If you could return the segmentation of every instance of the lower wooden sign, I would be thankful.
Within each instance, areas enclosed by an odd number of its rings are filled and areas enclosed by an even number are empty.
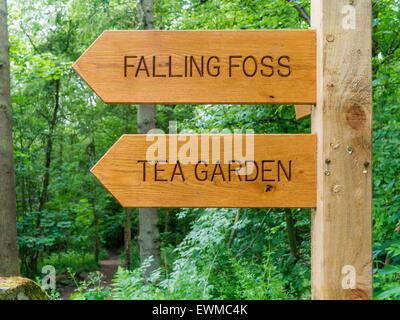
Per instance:
[[[94,175],[119,202],[124,207],[230,207],[237,208],[241,207],[266,208],[278,207],[299,208],[312,208],[316,206],[316,135],[195,135],[123,135],[115,144],[91,170]]]

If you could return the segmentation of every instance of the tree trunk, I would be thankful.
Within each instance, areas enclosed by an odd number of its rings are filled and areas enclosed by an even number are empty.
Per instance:
[[[164,231],[165,233],[169,232],[169,217],[170,209],[168,208],[166,208],[165,222],[164,227]]]
[[[60,81],[58,78],[55,82],[55,103],[52,117],[49,124],[49,133],[47,138],[45,160],[45,173],[44,175],[41,193],[39,199],[39,208],[36,219],[36,227],[41,234],[41,223],[42,213],[47,203],[48,199],[48,189],[50,181],[50,172],[52,157],[52,153],[54,137],[54,133],[58,120],[58,113],[60,106]],[[31,257],[31,274],[36,275],[38,271],[37,269],[39,256],[39,251],[36,247]]]
[[[153,261],[145,272],[145,276],[147,276],[154,270],[161,266],[160,241],[160,235],[158,223],[159,223],[158,210],[157,208],[139,208],[139,236],[140,258],[142,263],[151,256],[153,257]],[[156,122],[156,114],[155,105],[139,105],[138,114],[138,133],[141,134],[147,133],[150,129],[155,128]]]
[[[128,270],[132,269],[131,268],[131,243],[132,239],[131,234],[131,208],[126,208],[125,211],[125,217],[124,234],[124,238],[125,260],[125,268]],[[125,112],[125,121],[123,133],[125,134],[129,133],[129,122],[130,110],[131,106],[127,104]]]
[[[99,264],[99,260],[100,248],[98,225],[98,216],[96,208],[96,202],[95,204],[96,195],[95,182],[93,178],[92,181],[92,191],[93,197],[92,202],[93,220],[94,228],[95,246],[95,250],[94,255],[96,264],[100,265]]]
[[[145,272],[145,276],[147,276],[154,270],[161,266],[160,241],[160,235],[158,223],[159,221],[158,212],[158,208],[139,208],[139,241],[141,264],[150,257],[153,256],[153,261]],[[156,114],[155,105],[139,105],[138,114],[138,134],[146,134],[151,129],[156,127]]]
[[[241,209],[239,208],[238,207],[234,222],[231,233],[229,239],[228,243],[227,248],[230,249],[232,243],[235,235],[236,230],[235,228],[237,224],[240,217],[240,215]]]
[[[58,113],[60,106],[59,100],[60,98],[60,79],[55,80],[55,105],[53,110],[53,114],[52,118],[50,122],[50,127],[47,142],[45,160],[45,173],[43,181],[42,190],[40,197],[39,206],[39,214],[37,220],[37,227],[40,227],[41,213],[45,206],[48,200],[48,190],[50,179],[51,156],[52,152],[54,135],[55,128],[58,120]]]
[[[372,57],[376,57],[378,52],[378,38],[376,37],[376,33],[378,26],[378,24],[376,24],[372,29]],[[379,15],[378,2],[374,2],[373,4],[372,11],[372,19],[373,21],[378,18]],[[375,63],[374,65],[373,63],[373,74],[375,74],[379,65],[380,64]]]
[[[7,16],[7,4],[6,0],[0,0],[0,276],[14,276],[19,275],[18,244],[17,239],[16,212],[16,195],[12,133],[12,113],[10,93],[9,44],[8,39]]]
[[[139,28],[143,30],[149,30],[154,29],[154,7],[153,0],[137,0]]]
[[[158,212],[157,208],[139,208],[139,241],[141,264],[151,256],[153,257],[153,261],[145,273],[146,277],[154,270],[161,266],[160,241],[160,235],[158,223],[159,221]],[[155,128],[156,124],[156,106],[152,104],[150,105],[139,105],[137,124],[139,134],[146,134],[151,129]],[[154,13],[153,0],[137,0],[139,27],[146,30],[153,29],[154,27]]]
[[[125,254],[125,268],[128,270],[132,269],[131,268],[131,208],[126,208],[125,211],[125,221],[124,234]]]
[[[91,201],[92,207],[93,219],[95,244],[94,251],[95,261],[98,265],[99,263],[100,244],[99,237],[98,218],[98,214],[96,208],[96,188],[95,179],[91,179],[92,181],[91,188],[92,186],[92,197]],[[89,146],[90,152],[91,163],[94,163],[95,159],[96,159],[95,146],[94,138],[92,138]]]
[[[21,207],[23,215],[24,216],[27,211],[26,200],[26,186],[25,173],[22,173],[21,178],[21,203],[22,201]],[[20,148],[21,152],[25,154],[26,151],[25,150],[23,140],[23,135],[22,130],[20,130],[19,135]],[[18,183],[18,179],[16,183],[17,185]]]

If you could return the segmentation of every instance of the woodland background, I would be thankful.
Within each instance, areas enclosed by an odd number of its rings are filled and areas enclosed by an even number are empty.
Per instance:
[[[158,209],[150,222],[152,248],[144,248],[143,239],[138,239],[139,209],[124,210],[88,171],[123,133],[139,133],[144,120],[137,105],[105,105],[71,69],[72,64],[104,30],[144,29],[152,27],[144,10],[150,1],[120,0],[8,0],[13,118],[13,134],[17,191],[17,214],[20,266],[22,275],[41,281],[43,265],[56,266],[59,282],[63,274],[72,275],[79,288],[71,298],[79,299],[140,299],[310,299],[310,211],[283,209]],[[373,181],[374,294],[376,299],[400,299],[400,48],[400,2],[396,0],[375,0],[373,6],[373,88],[374,92]],[[309,27],[299,5],[309,13],[309,1],[263,0],[155,0],[154,5],[154,28],[168,30],[191,29],[295,29]],[[256,133],[310,133],[310,120],[295,120],[294,106],[196,105],[156,105],[156,127],[168,132],[168,121],[178,121],[178,129],[254,129]],[[102,283],[100,274],[94,274],[85,283],[78,280],[81,274],[99,269],[99,261],[106,258],[110,251],[119,253],[120,265],[112,284]],[[50,292],[56,300],[59,288]],[[150,249],[155,258],[148,259]],[[68,284],[67,275],[63,281]]]

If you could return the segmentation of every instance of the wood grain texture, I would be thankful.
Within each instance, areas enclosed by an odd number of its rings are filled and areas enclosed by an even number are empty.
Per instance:
[[[178,150],[183,150],[188,141],[196,141],[197,145],[191,150],[198,150],[199,156],[189,153],[192,163],[181,164],[184,180],[181,175],[176,175],[171,179],[177,163],[167,151],[166,160],[172,164],[158,163],[157,168],[157,180],[168,180],[166,181],[155,181],[155,164],[146,164],[146,177],[143,176],[143,163],[138,163],[138,160],[146,160],[146,150],[157,141],[146,141],[146,135],[123,135],[116,143],[91,170],[94,175],[124,207],[261,207],[308,207],[315,207],[316,195],[315,166],[315,149],[316,137],[312,135],[254,135],[254,160],[258,165],[258,177],[256,167],[247,178],[254,181],[245,181],[245,176],[238,177],[233,171],[229,174],[229,160],[238,160],[230,153],[225,155],[225,138],[227,146],[232,146],[232,135],[188,135],[187,140],[177,141]],[[177,135],[165,135],[168,148],[176,139]],[[208,145],[208,151],[217,150],[218,159],[204,155]],[[264,163],[264,180],[275,180],[273,181],[262,181],[262,160],[269,161]],[[247,145],[244,136],[240,136],[243,142],[243,151],[244,155]],[[199,158],[208,163],[207,167],[202,163],[195,169]],[[239,168],[239,164],[232,161],[231,170]],[[284,166],[286,173],[278,165],[278,160]],[[215,148],[215,141],[219,141],[220,148]],[[220,161],[221,169],[217,167],[217,160]],[[164,159],[161,152],[159,160]],[[183,157],[179,156],[178,160],[182,161]],[[178,167],[175,172],[181,173]]]
[[[372,166],[371,161],[372,137],[371,32],[371,0],[312,0],[312,27],[317,30],[317,88],[318,94],[316,107],[312,114],[312,132],[317,134],[317,206],[312,215],[312,299],[372,299],[372,212],[371,208],[372,184]],[[346,270],[345,266],[352,266],[355,271],[355,281],[354,286],[349,282],[343,287],[344,278],[350,280],[350,274],[341,274]]]
[[[174,104],[179,103],[201,103],[292,104],[313,104],[316,100],[315,30],[279,30],[157,31],[143,30],[141,31],[105,31],[75,63],[73,68],[104,102],[109,104],[152,103]]]
[[[304,119],[310,116],[311,116],[312,105],[297,105],[295,106],[296,118],[297,120]]]

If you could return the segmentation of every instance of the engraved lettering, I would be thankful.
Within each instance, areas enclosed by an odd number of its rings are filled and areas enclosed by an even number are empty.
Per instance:
[[[220,162],[221,161],[217,161],[217,163],[215,165],[213,173],[211,179],[211,181],[214,181],[215,176],[219,175],[222,176],[223,181],[226,181],[225,178]],[[217,172],[217,169],[219,169],[219,172]]]
[[[271,71],[266,73],[262,68],[261,72],[262,76],[267,77],[272,77],[274,74],[274,67],[270,65],[266,64],[265,60],[268,59],[271,61],[269,62],[274,62],[274,61],[273,57],[269,56],[264,56],[261,60],[261,62],[262,66],[263,66],[270,69],[270,70]]]
[[[137,58],[137,56],[125,56],[124,59],[124,76],[127,77],[127,68],[130,67],[134,68],[135,66],[136,65],[128,64],[128,59],[129,59]]]
[[[289,77],[291,75],[292,71],[290,65],[283,64],[282,61],[284,59],[286,59],[288,64],[290,61],[290,57],[286,56],[283,56],[279,58],[278,62],[279,66],[283,67],[287,69],[287,71],[286,73],[281,71],[282,70],[278,69],[278,74],[282,77]]]
[[[262,181],[265,182],[275,182],[275,179],[267,179],[265,178],[265,174],[263,173],[268,172],[272,172],[272,169],[267,169],[265,168],[265,164],[270,163],[275,163],[275,161],[273,160],[263,160],[262,163]]]
[[[201,56],[201,69],[193,56],[190,56],[190,77],[194,76],[193,75],[193,64],[197,70],[197,71],[202,78],[204,75],[204,56]]]
[[[258,66],[256,58],[252,56],[248,56],[244,59],[242,69],[243,67],[243,73],[248,77],[254,77],[257,72],[258,68]],[[254,65],[254,69],[252,73],[248,73],[246,68],[248,60],[252,60]]]
[[[278,163],[278,182],[281,181],[280,176],[280,171],[282,170],[288,181],[291,181],[292,173],[292,162],[290,159],[289,163],[289,167],[288,172],[283,165],[281,160],[279,160]]]
[[[182,181],[186,181],[185,180],[182,168],[180,164],[179,160],[178,160],[175,165],[172,175],[171,179],[171,183],[174,179],[175,175],[180,175],[182,177]],[[177,168],[179,168],[179,172],[181,173],[176,173]]]
[[[169,77],[183,77],[181,76],[183,75],[179,74],[174,75],[172,72],[172,56],[169,56]]]
[[[230,56],[229,59],[229,77],[232,77],[232,68],[236,67],[240,67],[240,65],[236,64],[232,64],[232,60],[234,59],[238,59],[243,57],[241,56]]]
[[[218,65],[214,65],[212,68],[217,71],[214,74],[210,69],[210,65],[212,60],[216,60],[217,63],[221,62],[220,61],[219,57],[215,56],[213,56],[209,58],[207,62],[207,71],[210,76],[214,77],[218,77],[220,74],[220,66]]]
[[[153,56],[153,77],[166,77],[166,75],[164,74],[157,74],[156,71],[156,56]]]
[[[162,169],[158,169],[158,163],[165,163],[168,161],[161,161],[157,160],[155,163],[154,178],[155,176],[154,180],[157,181],[167,181],[169,180],[165,179],[158,178],[158,172],[163,172],[166,170]]]
[[[239,172],[241,168],[241,162],[236,160],[230,160],[228,166],[228,181],[231,181],[231,173],[234,172],[236,173],[233,175],[238,177],[240,181],[242,181],[241,176],[239,173]],[[232,168],[232,164],[234,164],[235,163],[239,165],[239,168]]]
[[[138,77],[139,72],[141,71],[145,71],[148,78],[150,76],[147,66],[144,56],[141,56],[138,67],[136,71],[135,77]],[[142,66],[143,63],[143,68]]]
[[[139,163],[143,163],[143,181],[146,181],[146,163],[149,161],[145,160],[140,160],[136,161]]]
[[[196,164],[195,169],[195,176],[198,181],[206,181],[208,176],[208,171],[206,170],[199,171],[203,174],[203,177],[199,177],[198,167],[201,163],[202,164],[207,168],[208,164],[204,161],[200,161]]]
[[[256,162],[252,160],[246,160],[245,163],[245,176],[246,174],[245,181],[248,182],[252,182],[257,180],[258,176],[259,170],[257,162]],[[248,163],[253,163],[255,170],[256,168],[256,173],[253,179],[250,179],[248,175]]]

